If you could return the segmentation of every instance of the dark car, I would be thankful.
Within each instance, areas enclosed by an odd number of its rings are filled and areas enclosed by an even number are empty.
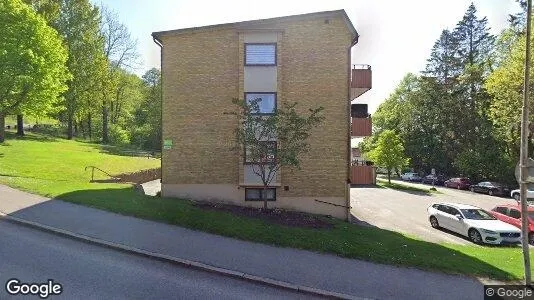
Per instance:
[[[444,182],[444,186],[446,187],[460,189],[469,189],[471,183],[469,179],[465,177],[455,177],[457,178],[452,178]]]
[[[446,178],[444,176],[440,175],[427,175],[422,179],[422,183],[427,184],[432,184],[434,183],[436,185],[444,185],[444,183],[446,180]]]
[[[491,196],[495,195],[502,196],[508,195],[510,192],[510,188],[507,187],[502,184],[494,182],[484,181],[486,182],[481,182],[475,185],[471,185],[469,189],[473,192],[481,193],[485,193]]]

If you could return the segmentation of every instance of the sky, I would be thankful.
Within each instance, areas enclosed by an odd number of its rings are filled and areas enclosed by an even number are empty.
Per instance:
[[[479,17],[487,17],[492,34],[498,35],[507,25],[508,14],[518,12],[519,8],[514,0],[405,0],[401,1],[389,0],[353,0],[305,1],[272,0],[268,1],[234,0],[217,1],[213,0],[91,0],[96,5],[104,5],[118,13],[120,21],[128,27],[132,36],[137,42],[142,64],[135,72],[141,74],[153,67],[160,68],[160,48],[152,41],[151,32],[283,16],[329,10],[345,9],[360,36],[358,44],[352,49],[352,64],[370,64],[373,71],[373,88],[352,103],[368,103],[371,114],[390,95],[407,72],[417,73],[424,69],[432,47],[443,29],[454,29],[472,1],[477,8]]]

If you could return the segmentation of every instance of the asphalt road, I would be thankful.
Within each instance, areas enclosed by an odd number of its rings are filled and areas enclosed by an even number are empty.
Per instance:
[[[210,273],[186,268],[118,251],[89,244],[3,221],[0,221],[0,282],[2,286],[0,293],[0,299],[11,299],[5,289],[7,280],[14,278],[26,283],[41,283],[51,279],[63,286],[63,293],[58,296],[52,296],[47,299],[311,299],[310,295],[305,295]],[[13,299],[39,299],[35,296],[13,297]]]
[[[460,190],[446,188],[437,186],[437,190],[444,194],[423,195],[420,193],[382,188],[368,187],[351,188],[351,198],[352,214],[357,223],[367,224],[385,229],[405,233],[432,242],[447,242],[461,244],[470,244],[471,242],[459,235],[446,231],[433,229],[430,225],[428,220],[427,207],[434,203],[447,202],[469,204],[489,210],[498,204],[511,203],[517,203],[512,199],[486,195]],[[416,183],[409,183],[391,180],[395,182],[411,185],[428,189],[432,186]]]

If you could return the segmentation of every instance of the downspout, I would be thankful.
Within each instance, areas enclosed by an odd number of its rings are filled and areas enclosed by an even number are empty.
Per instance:
[[[163,187],[163,162],[164,158],[163,151],[164,150],[163,145],[163,67],[162,69],[163,61],[163,46],[162,41],[158,39],[154,33],[151,35],[153,36],[153,40],[160,48],[160,76],[161,76],[160,80],[161,98],[160,121],[160,128],[161,138],[160,142],[161,154],[161,158],[160,167],[161,171],[160,186]],[[160,190],[160,195],[163,197],[162,187]]]
[[[358,43],[359,34],[358,36],[357,32],[352,40],[347,52],[348,60],[349,64],[348,65],[347,79],[348,85],[347,97],[348,113],[348,142],[347,149],[348,147],[347,159],[348,163],[347,170],[347,184],[349,186],[345,188],[346,194],[346,201],[347,217],[347,221],[350,222],[351,218],[351,198],[350,194],[351,186],[351,152],[352,154],[351,143],[352,138],[351,135],[351,75],[352,63],[351,54],[352,47]]]

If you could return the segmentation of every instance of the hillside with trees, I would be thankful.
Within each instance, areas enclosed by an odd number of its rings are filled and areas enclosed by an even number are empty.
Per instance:
[[[425,69],[418,74],[407,74],[392,93],[379,107],[373,117],[373,136],[365,139],[361,146],[363,150],[369,152],[376,146],[376,137],[386,130],[393,130],[401,139],[406,157],[410,159],[411,167],[416,171],[429,174],[433,167],[437,172],[452,176],[467,176],[474,180],[491,180],[514,183],[514,168],[519,158],[521,101],[525,50],[525,21],[521,14],[509,16],[509,27],[496,37],[491,34],[487,18],[478,16],[476,6],[472,3],[452,31],[444,29],[433,46]],[[522,8],[526,9],[524,1],[517,1]]]
[[[161,147],[160,119],[161,111],[161,75],[158,69],[150,69],[141,76],[137,74],[140,64],[136,41],[131,36],[127,27],[120,22],[117,14],[106,7],[94,5],[88,0],[8,0],[0,3],[0,10],[5,10],[0,21],[7,34],[0,38],[1,48],[8,51],[0,52],[1,69],[6,71],[0,80],[4,97],[0,100],[0,125],[4,129],[5,116],[10,120],[18,119],[16,124],[6,124],[17,128],[17,135],[24,135],[24,129],[31,125],[32,130],[49,133],[71,139],[83,139],[91,141],[158,151]],[[14,49],[22,43],[26,43],[24,47],[30,52],[21,54]],[[47,120],[46,124],[23,122],[25,118],[35,120]],[[23,68],[13,66],[22,62]],[[17,14],[6,13],[16,10]],[[27,84],[40,82],[44,84]],[[0,132],[0,143],[3,136]]]

